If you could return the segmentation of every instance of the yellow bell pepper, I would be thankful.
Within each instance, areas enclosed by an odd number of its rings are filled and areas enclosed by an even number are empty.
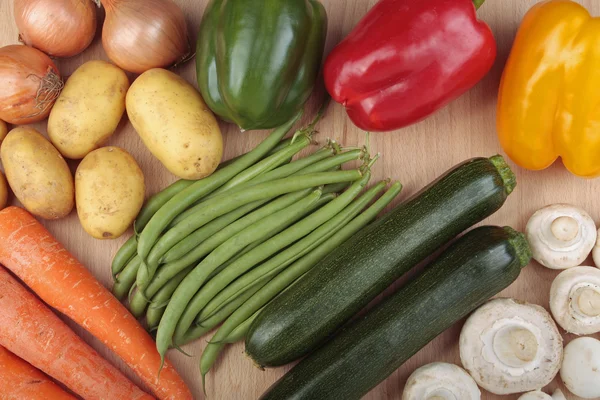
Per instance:
[[[519,30],[503,75],[499,94],[497,114],[497,128],[501,144],[510,158],[521,167],[533,170],[539,170],[549,167],[560,156],[568,170],[581,177],[595,177],[600,175],[600,19],[591,17],[585,8],[571,0],[550,0],[535,5],[526,15]]]

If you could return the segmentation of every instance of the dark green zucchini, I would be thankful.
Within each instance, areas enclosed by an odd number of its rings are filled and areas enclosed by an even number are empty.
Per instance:
[[[333,252],[298,282],[268,305],[252,324],[246,338],[246,352],[259,366],[277,366],[286,364],[299,358],[316,348],[368,303],[397,279],[463,231],[497,211],[515,187],[515,176],[500,155],[489,159],[478,158],[467,161],[451,170],[410,199],[354,236]]]
[[[364,317],[353,322],[323,347],[303,360],[270,388],[260,399],[266,400],[317,399],[322,400],[359,399],[372,388],[385,379],[413,355],[442,332],[513,282],[530,259],[531,255],[528,245],[523,235],[511,229],[487,226],[474,229],[461,238],[413,280],[367,313]]]

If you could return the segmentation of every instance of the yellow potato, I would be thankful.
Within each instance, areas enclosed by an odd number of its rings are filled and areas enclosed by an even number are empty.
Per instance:
[[[145,192],[144,175],[134,158],[126,151],[117,147],[104,147],[93,151],[84,158],[77,169],[75,178],[76,205],[80,222],[87,233],[98,239],[112,239],[117,238],[123,234],[133,222],[143,205]]]
[[[8,186],[5,178],[3,174],[0,171],[0,210],[6,207],[8,199]]]
[[[217,121],[197,90],[183,79],[172,72],[162,69],[151,69],[142,74],[135,80],[127,94],[126,107],[129,119],[147,147],[171,173],[181,178],[192,180],[197,180],[212,174],[220,163],[223,151],[222,136]]]
[[[4,121],[0,120],[0,145],[1,145],[3,140],[7,134],[8,130],[6,123]]]
[[[66,162],[60,154],[45,137],[31,127],[17,127],[9,132],[1,145],[0,152],[7,179],[12,191],[25,208],[35,215],[45,219],[56,219],[64,217],[70,213],[74,205],[74,187],[73,178]]]
[[[80,159],[103,144],[115,131],[125,110],[125,101],[126,93],[129,87],[129,82],[125,72],[114,65],[103,61],[90,61],[79,67],[67,81],[50,114],[48,122],[48,137],[65,158]]]

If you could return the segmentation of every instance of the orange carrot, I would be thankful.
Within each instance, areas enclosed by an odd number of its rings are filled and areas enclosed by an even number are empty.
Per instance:
[[[43,373],[12,353],[0,346],[0,400],[46,400],[50,399],[57,400],[74,400],[76,398],[66,392],[52,381]]]
[[[37,294],[43,301],[70,318],[100,340],[130,366],[133,370],[153,391],[158,398],[165,400],[185,400],[193,398],[188,388],[170,363],[166,363],[159,375],[161,360],[153,340],[138,322],[116,298],[94,278],[92,274],[80,263],[28,212],[18,207],[8,207],[0,212],[0,263],[6,266]]]
[[[86,399],[118,399],[127,400],[131,399],[148,400],[153,398],[142,391],[105,360],[80,338],[48,308],[4,269],[0,266],[0,330],[0,345],[16,355],[64,384],[77,394]]]

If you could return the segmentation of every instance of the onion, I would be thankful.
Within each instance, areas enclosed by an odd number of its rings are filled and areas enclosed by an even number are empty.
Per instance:
[[[88,47],[93,40],[96,30],[96,7],[91,0],[14,0],[14,15],[20,34],[20,39],[27,45],[32,46],[54,57],[70,57],[80,53]]]
[[[142,73],[150,69],[160,67],[167,67],[186,59],[190,53],[190,45],[188,39],[185,18],[182,10],[172,0],[100,0],[106,11],[106,17],[103,28],[102,41],[105,50],[109,58],[121,68],[134,73]]]
[[[35,48],[22,45],[11,45],[0,48],[0,98],[0,119],[12,124],[27,124],[37,122],[46,118],[50,111],[63,86],[58,69],[48,56]]]

